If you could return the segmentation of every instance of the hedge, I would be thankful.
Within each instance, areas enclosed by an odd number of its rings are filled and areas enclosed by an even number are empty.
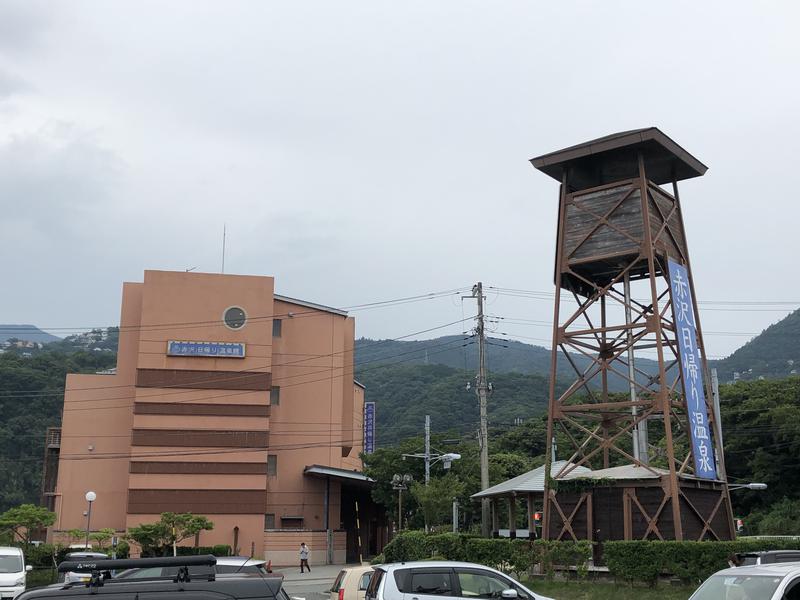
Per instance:
[[[220,557],[229,556],[231,555],[231,546],[227,545],[215,545],[213,546],[201,546],[197,547],[189,546],[177,546],[177,553],[179,556],[198,555],[204,555],[209,554]]]
[[[520,575],[529,571],[534,564],[541,564],[543,573],[552,576],[557,567],[576,569],[576,575],[583,579],[588,573],[588,563],[592,556],[593,544],[587,541],[549,541],[500,538],[488,539],[465,534],[426,534],[420,531],[408,531],[397,535],[385,548],[381,558],[387,563],[430,559],[434,557],[482,564]],[[715,572],[728,566],[728,558],[734,553],[800,548],[800,538],[752,538],[728,542],[626,541],[609,541],[603,543],[603,557],[611,575],[626,582],[653,585],[662,576],[677,577],[687,584],[700,582]]]
[[[701,542],[653,541],[610,541],[604,543],[604,558],[610,572],[614,577],[631,583],[641,582],[653,585],[661,575],[674,576],[687,583],[696,583],[702,581],[715,572],[728,567],[728,558],[735,553],[767,550],[796,549],[800,546],[800,540],[788,538],[778,539],[743,539],[727,542],[705,541]]]
[[[552,574],[556,565],[569,567],[576,566],[578,576],[585,576],[587,572],[587,565],[592,553],[591,543],[584,541],[574,542],[530,541],[522,539],[495,538],[491,539],[478,537],[466,534],[446,534],[432,535],[417,531],[410,531],[397,535],[384,549],[383,559],[388,563],[421,560],[437,557],[447,560],[471,562],[482,564],[520,575],[529,571],[534,564],[542,564],[546,573]]]

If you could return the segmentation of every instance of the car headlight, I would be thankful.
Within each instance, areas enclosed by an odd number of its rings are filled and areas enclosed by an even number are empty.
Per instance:
[[[21,586],[25,585],[26,581],[26,577],[24,576],[15,581],[15,586]]]

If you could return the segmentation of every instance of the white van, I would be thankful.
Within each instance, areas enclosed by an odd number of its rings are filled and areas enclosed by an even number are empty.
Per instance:
[[[31,565],[26,566],[24,562],[24,558],[22,550],[16,547],[0,547],[0,598],[4,599],[13,599],[26,590],[26,574],[32,570]]]

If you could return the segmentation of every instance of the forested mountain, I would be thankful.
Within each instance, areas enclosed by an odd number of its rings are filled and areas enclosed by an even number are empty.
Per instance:
[[[412,365],[440,364],[462,371],[467,379],[474,377],[478,356],[478,349],[474,339],[467,335],[457,336],[445,336],[429,340],[417,341],[375,340],[361,338],[356,341],[356,362],[357,378],[364,371],[386,363]],[[494,373],[516,373],[549,376],[551,365],[551,353],[549,349],[513,340],[489,338],[487,350],[487,368]],[[557,370],[559,380],[575,380],[576,372],[564,358],[560,355]],[[610,373],[609,386],[612,391],[626,391],[627,385],[623,379]],[[637,359],[637,367],[648,373],[655,373],[657,369],[653,360]],[[589,360],[580,354],[572,353],[571,357],[578,369],[582,371],[588,366]]]
[[[431,429],[435,432],[449,432],[458,436],[475,437],[479,420],[478,403],[474,386],[467,389],[467,383],[473,381],[473,374],[442,365],[383,365],[356,373],[357,377],[366,387],[366,398],[377,402],[377,446],[391,445],[407,437],[418,436],[423,429],[425,414],[431,415]],[[490,427],[508,427],[517,422],[540,416],[546,412],[548,393],[548,379],[540,375],[516,373],[491,373],[492,390],[489,405]]]
[[[61,339],[42,330],[33,325],[27,324],[0,324],[0,343],[10,339],[15,339],[33,342],[46,343],[58,341]]]
[[[431,414],[433,431],[468,444],[474,439],[478,421],[478,405],[473,384],[478,352],[473,338],[465,335],[422,341],[356,340],[356,377],[367,387],[367,399],[377,401],[377,443],[381,448],[422,433],[425,414]],[[118,331],[113,328],[68,337],[27,353],[10,347],[0,359],[0,510],[24,501],[38,502],[45,428],[60,424],[64,381],[67,372],[98,372],[115,366]],[[800,449],[800,391],[800,378],[781,381],[745,382],[722,387],[723,415],[729,472],[737,478],[766,481],[775,493],[797,497],[792,461]],[[540,453],[543,441],[538,426],[536,435],[516,422],[536,422],[546,412],[550,352],[544,348],[507,340],[490,339],[488,364],[493,391],[489,405],[490,428],[515,434],[519,451],[532,456]],[[716,363],[722,382],[730,380],[735,369],[752,378],[786,376],[791,359],[800,363],[800,310],[770,328],[728,358]],[[739,492],[734,498],[749,509],[778,498],[771,493]],[[561,364],[559,389],[575,372]]]
[[[718,369],[720,380],[726,382],[734,379],[734,371],[743,379],[752,380],[760,378],[781,378],[800,373],[800,308],[780,321],[770,326],[727,358],[711,363]]]

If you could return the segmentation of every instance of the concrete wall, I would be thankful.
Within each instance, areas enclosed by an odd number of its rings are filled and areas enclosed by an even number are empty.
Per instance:
[[[295,531],[283,530],[266,530],[264,534],[264,559],[272,562],[273,566],[284,566],[299,565],[299,546],[304,541],[310,550],[309,559],[309,564],[313,566],[327,564],[327,531],[317,531],[299,530]],[[334,559],[332,564],[345,564],[346,536],[344,531],[333,531]]]

